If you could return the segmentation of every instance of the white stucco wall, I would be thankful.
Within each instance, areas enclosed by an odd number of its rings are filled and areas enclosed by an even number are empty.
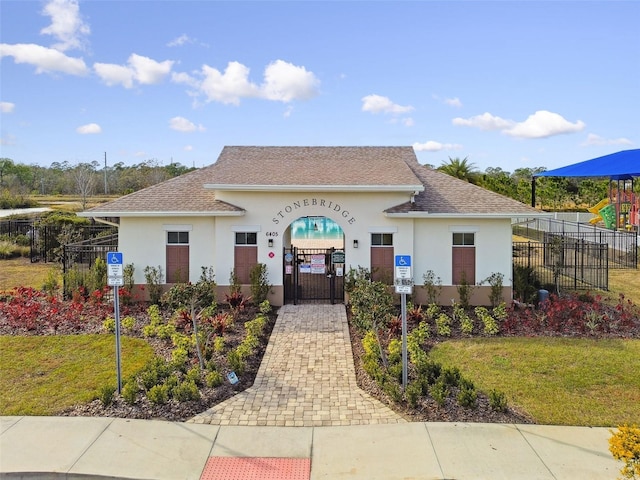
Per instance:
[[[121,217],[119,233],[119,249],[123,254],[124,265],[134,263],[134,282],[141,284],[145,284],[144,269],[148,266],[156,267],[160,265],[164,274],[166,274],[166,231],[186,230],[190,231],[189,239],[190,243],[190,262],[189,269],[191,282],[197,282],[201,274],[201,266],[216,268],[216,240],[215,229],[216,219],[212,217],[155,217],[141,218]]]
[[[219,286],[227,284],[230,271],[233,266],[233,251],[227,249],[233,247],[234,231],[246,226],[258,227],[258,262],[266,264],[269,275],[269,282],[274,285],[283,284],[283,247],[288,247],[288,229],[292,222],[301,217],[312,216],[325,216],[338,223],[343,230],[345,237],[346,268],[359,266],[368,267],[370,262],[370,232],[397,231],[397,238],[403,238],[400,246],[409,248],[413,237],[412,222],[399,222],[384,216],[383,211],[392,206],[408,201],[409,193],[364,193],[290,192],[280,193],[258,192],[219,192],[216,197],[247,210],[243,217],[218,217],[216,224],[216,235],[218,239],[229,238],[230,244],[220,241],[217,245],[217,266],[220,273],[216,275]],[[268,247],[268,238],[275,240],[272,248]],[[353,240],[358,240],[358,248],[353,248]],[[270,252],[274,254],[273,258],[269,257]]]
[[[414,279],[417,285],[423,285],[423,274],[430,270],[434,272],[435,276],[441,278],[443,285],[451,285],[452,279],[452,232],[475,232],[476,260],[476,283],[488,278],[493,273],[503,273],[503,286],[511,286],[512,255],[511,244],[511,220],[507,219],[466,219],[462,220],[442,219],[417,219],[415,230],[415,266]]]
[[[319,193],[291,192],[280,193],[258,192],[220,192],[217,197],[245,209],[246,213],[242,216],[121,218],[119,250],[123,252],[125,264],[133,263],[135,267],[135,283],[145,284],[144,271],[146,266],[160,266],[166,274],[166,230],[190,230],[190,281],[197,282],[201,273],[201,267],[214,267],[216,283],[228,286],[230,273],[234,265],[235,231],[257,231],[258,262],[267,265],[270,284],[283,285],[283,247],[289,247],[289,225],[297,219],[308,216],[329,217],[343,228],[345,238],[346,268],[370,267],[370,233],[393,233],[395,254],[411,255],[413,259],[412,273],[416,285],[423,285],[423,274],[431,269],[444,285],[452,285],[452,232],[475,232],[476,248],[476,282],[482,281],[495,272],[504,273],[503,286],[511,286],[511,219],[471,219],[457,220],[438,218],[402,218],[385,216],[383,210],[408,200],[408,193]],[[268,246],[268,238],[273,238],[273,247]],[[354,248],[353,240],[358,240],[358,248]]]

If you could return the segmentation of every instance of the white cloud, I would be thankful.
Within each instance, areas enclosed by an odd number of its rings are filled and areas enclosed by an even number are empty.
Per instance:
[[[415,123],[413,118],[409,117],[402,119],[402,123],[406,126],[409,127],[414,126]]]
[[[85,37],[90,34],[90,29],[89,25],[85,23],[81,17],[77,0],[52,0],[47,3],[43,9],[42,14],[51,17],[51,25],[42,29],[40,34],[51,35],[60,41],[52,46],[53,48],[60,51],[65,51],[69,49],[82,49],[85,41]]]
[[[96,73],[103,81],[106,85],[111,86],[117,85],[119,84],[126,88],[133,88],[133,81],[134,73],[130,68],[121,65],[101,63],[95,63],[93,67]]]
[[[450,106],[460,108],[458,107],[462,107],[462,103],[458,97],[453,97],[455,98],[448,98],[444,99],[444,103]]]
[[[619,145],[632,146],[633,142],[626,138],[622,137],[615,139],[607,139],[596,134],[590,133],[587,137],[586,141],[581,144],[581,146],[598,146],[615,145]]]
[[[36,73],[51,72],[60,72],[72,75],[84,75],[89,72],[82,58],[72,58],[57,50],[34,44],[0,44],[0,58],[7,56],[13,57],[16,63],[24,63],[32,65],[36,67]]]
[[[506,120],[486,112],[483,114],[466,119],[458,117],[452,120],[453,125],[460,126],[467,126],[476,128],[487,131],[494,130],[503,130],[513,126],[514,122],[510,120]]]
[[[141,56],[133,53],[129,58],[128,63],[135,72],[134,77],[140,84],[155,84],[160,82],[165,76],[169,74],[174,62],[169,60],[158,62],[147,57]]]
[[[0,137],[0,145],[3,146],[15,146],[16,144],[16,138],[13,134],[9,134],[5,137]]]
[[[583,130],[585,126],[584,122],[579,120],[573,124],[557,113],[542,110],[536,112],[528,117],[524,122],[517,123],[511,128],[504,130],[504,134],[520,138],[545,138],[557,135],[573,133]]]
[[[207,65],[202,66],[201,71],[190,74],[184,73],[174,73],[171,81],[188,85],[206,97],[207,102],[214,101],[226,104],[238,105],[243,98],[260,98],[287,103],[296,100],[306,100],[318,94],[319,81],[315,75],[301,66],[297,66],[281,60],[277,60],[266,67],[263,75],[264,81],[260,86],[249,79],[250,70],[247,66],[235,61],[229,62],[223,72]],[[202,76],[202,80],[197,79]]]
[[[264,82],[261,88],[261,96],[269,100],[274,100],[284,102],[289,102],[293,100],[306,100],[312,98],[317,95],[319,82],[312,72],[308,72],[304,66],[296,66],[290,63],[280,60],[276,60],[267,66],[264,73]]]
[[[193,43],[195,41],[191,39],[190,39],[188,35],[184,34],[183,34],[171,41],[166,44],[167,46],[172,47],[181,46],[189,43]]]
[[[414,151],[428,151],[433,152],[445,150],[458,150],[462,149],[462,145],[456,144],[445,143],[445,144],[439,142],[433,141],[428,141],[424,143],[419,143],[417,142],[413,144]]]
[[[453,124],[459,126],[467,126],[476,128],[487,131],[498,130],[507,135],[519,138],[545,138],[557,135],[573,133],[583,130],[585,126],[584,122],[579,120],[573,124],[558,114],[544,110],[540,110],[531,115],[524,122],[517,122],[499,117],[491,114],[487,112],[483,114],[465,119],[459,117],[452,120]]]
[[[201,91],[206,95],[208,101],[217,101],[224,104],[231,104],[238,105],[241,98],[249,98],[258,96],[258,87],[249,81],[249,68],[238,62],[229,62],[223,74],[217,69],[205,65],[201,68],[205,77],[200,86]]]
[[[13,112],[15,108],[15,104],[10,102],[0,102],[0,113],[13,113]]]
[[[193,146],[191,145],[186,145],[183,149],[183,150],[188,152],[193,150]]]
[[[95,63],[93,67],[97,75],[102,79],[104,83],[110,86],[117,85],[121,85],[126,88],[132,88],[135,82],[142,84],[157,84],[170,73],[174,62],[169,60],[158,62],[150,58],[135,54],[131,54],[126,65],[99,63]]]
[[[77,133],[82,134],[96,134],[101,133],[102,129],[101,128],[98,124],[94,123],[90,123],[79,127],[76,130]]]
[[[189,132],[198,131],[202,132],[206,130],[202,125],[195,125],[194,123],[183,117],[177,116],[170,119],[169,125],[171,129],[176,131],[183,132]]]
[[[413,106],[403,106],[393,103],[388,97],[372,94],[362,98],[363,105],[362,106],[362,111],[367,111],[374,114],[381,113],[400,115],[414,110]]]

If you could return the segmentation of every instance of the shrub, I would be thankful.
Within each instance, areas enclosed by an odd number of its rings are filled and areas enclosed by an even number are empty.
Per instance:
[[[137,383],[135,379],[131,379],[124,384],[122,388],[122,396],[125,402],[131,405],[135,403],[139,389]]]
[[[426,313],[427,318],[432,320],[437,318],[441,311],[441,310],[440,306],[434,303],[430,303],[427,308]]]
[[[461,379],[460,384],[459,391],[457,397],[458,402],[462,407],[467,408],[477,408],[477,393],[476,389],[474,385],[471,381],[465,379]]]
[[[198,400],[200,397],[200,393],[196,383],[191,380],[186,380],[176,386],[172,390],[172,397],[180,402]]]
[[[458,387],[460,383],[462,377],[460,372],[457,367],[444,367],[441,372],[440,379],[447,385],[453,387]]]
[[[208,387],[213,388],[220,386],[223,382],[223,377],[221,373],[217,371],[211,371],[213,372],[209,372],[206,376],[206,380],[205,380]]]
[[[449,388],[445,382],[441,379],[438,379],[429,389],[429,394],[436,402],[440,407],[444,407],[449,392]]]
[[[631,479],[635,479],[640,478],[640,428],[636,425],[625,425],[619,426],[617,432],[610,432],[614,434],[609,440],[609,449],[613,456],[617,460],[622,460],[625,464],[620,472],[624,478]]]
[[[135,328],[136,321],[135,317],[131,316],[127,316],[122,319],[122,325],[127,331],[131,331]]]
[[[387,379],[382,386],[383,391],[395,402],[400,402],[403,397],[403,393],[401,387],[397,382]]]
[[[148,292],[149,290],[150,302],[153,304],[158,304],[160,301],[162,293],[162,286],[164,282],[164,277],[161,266],[154,267],[150,266],[146,266],[144,270],[145,281],[146,281]]]
[[[101,402],[104,406],[110,406],[113,401],[114,397],[117,387],[113,385],[104,385],[99,389],[98,397]]]
[[[503,281],[504,275],[501,273],[493,273],[481,283],[487,282],[491,286],[490,291],[489,298],[491,306],[495,308],[498,305],[503,301]]]
[[[415,364],[416,369],[419,376],[422,379],[429,385],[431,385],[435,383],[441,375],[442,371],[442,365],[426,357]]]
[[[427,304],[436,304],[438,300],[440,293],[442,289],[442,281],[440,277],[436,277],[432,270],[428,270],[423,276],[423,283],[427,296]]]
[[[440,313],[436,319],[436,327],[438,335],[443,336],[451,336],[451,318],[445,313]]]
[[[362,274],[354,280],[354,285],[350,294],[350,300],[352,316],[355,326],[361,331],[365,331],[385,326],[393,315],[395,310],[393,296],[389,291],[388,286],[381,282],[373,282],[368,280],[366,275]]]
[[[263,333],[266,323],[266,318],[262,315],[258,315],[254,320],[248,321],[244,324],[247,336],[252,336],[259,337]]]
[[[507,412],[507,401],[506,396],[503,392],[493,389],[489,393],[489,404],[491,409],[495,411],[502,412]]]
[[[257,263],[250,269],[250,288],[251,294],[254,304],[260,304],[267,299],[267,297],[271,290],[272,286],[268,281],[267,265],[261,263]]]
[[[227,361],[229,365],[229,368],[233,371],[238,375],[242,375],[246,368],[246,362],[240,353],[236,350],[231,350],[227,355]]]
[[[496,335],[499,331],[499,327],[497,321],[491,316],[486,308],[478,305],[475,309],[476,316],[483,322],[484,326],[483,332],[487,335]]]
[[[405,391],[405,394],[407,401],[412,408],[415,408],[417,404],[419,399],[423,392],[423,387],[421,383],[417,381],[415,381],[408,384]]]
[[[470,301],[471,297],[474,287],[468,283],[465,272],[463,270],[460,281],[460,284],[456,286],[459,296],[460,304],[464,309],[468,309],[470,306]]]
[[[167,403],[169,395],[168,388],[166,385],[154,385],[147,393],[147,397],[149,401],[153,404],[162,405]]]
[[[260,303],[259,308],[260,313],[264,315],[267,315],[271,310],[272,309],[269,300],[266,299]]]
[[[114,318],[108,317],[103,321],[102,326],[104,330],[108,333],[114,333],[116,329],[116,323]]]
[[[59,277],[59,270],[56,268],[52,268],[47,272],[47,276],[43,284],[42,288],[50,297],[54,297],[60,286]]]
[[[214,342],[213,346],[214,350],[216,353],[220,353],[224,351],[225,345],[225,340],[223,336],[217,336],[214,338]]]

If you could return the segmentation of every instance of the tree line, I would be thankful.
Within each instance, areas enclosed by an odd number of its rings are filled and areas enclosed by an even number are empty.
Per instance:
[[[161,166],[157,160],[149,160],[130,166],[120,162],[112,166],[103,166],[97,161],[86,163],[54,162],[48,167],[37,165],[27,165],[15,162],[9,158],[0,158],[0,193],[2,197],[0,208],[15,208],[29,205],[31,196],[36,195],[48,196],[67,195],[80,196],[84,208],[87,200],[94,195],[123,195],[131,193],[194,170],[179,163],[173,163]],[[6,205],[11,200],[19,205]]]
[[[439,167],[430,166],[447,174],[509,197],[531,206],[532,196],[532,177],[547,170],[543,167],[525,168],[518,168],[511,172],[505,171],[498,167],[489,167],[483,172],[479,171],[473,163],[466,158],[462,159],[449,157],[448,161],[443,162]],[[559,210],[576,209],[580,210],[596,204],[603,199],[609,196],[610,179],[567,177],[536,177],[536,207],[545,210]]]
[[[194,170],[177,162],[164,165],[155,160],[147,160],[138,164],[128,166],[120,162],[112,166],[103,166],[97,161],[86,163],[54,162],[48,167],[17,163],[9,158],[0,158],[0,208],[16,208],[33,204],[32,195],[72,195],[80,197],[84,208],[89,198],[96,195],[123,195],[131,193]],[[439,166],[427,165],[450,175],[527,204],[531,204],[531,178],[547,169],[543,167],[518,168],[510,172],[494,166],[480,172],[468,158],[449,158]],[[609,179],[550,177],[538,177],[537,181],[536,206],[545,210],[557,210],[569,207],[582,208],[593,205],[608,196]]]

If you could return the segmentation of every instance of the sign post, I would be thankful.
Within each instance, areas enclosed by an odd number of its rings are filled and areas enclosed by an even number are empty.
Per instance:
[[[114,312],[115,326],[116,348],[117,389],[119,395],[122,391],[121,355],[121,341],[119,303],[119,285],[123,285],[123,256],[121,252],[107,252],[108,285],[114,287]]]
[[[413,289],[413,278],[411,272],[411,255],[395,255],[395,292],[401,294],[402,341],[402,386],[405,391],[408,383],[408,365],[407,342],[407,323],[406,300],[406,295],[412,293]]]

